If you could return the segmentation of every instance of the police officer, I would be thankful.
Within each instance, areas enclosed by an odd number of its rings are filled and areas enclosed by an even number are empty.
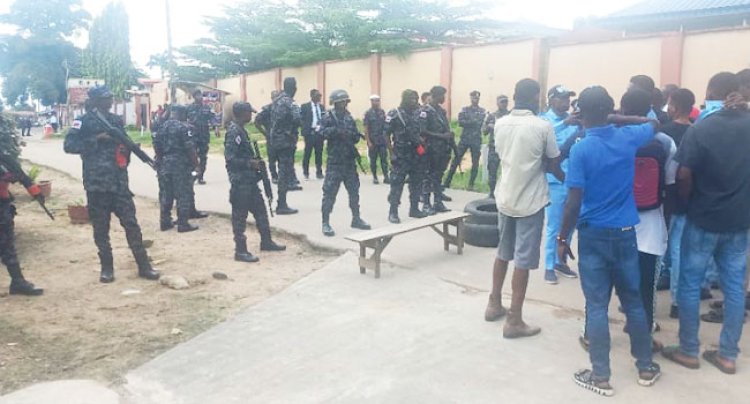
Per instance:
[[[43,201],[44,198],[39,188],[21,169],[17,159],[18,151],[12,131],[12,123],[4,116],[0,114],[0,258],[6,267],[11,279],[9,290],[10,295],[18,295],[37,296],[43,294],[43,289],[36,287],[24,278],[15,248],[14,237],[14,218],[16,211],[13,201],[13,196],[9,191],[9,184],[15,182],[21,182],[33,198]]]
[[[205,184],[204,175],[207,164],[207,156],[209,148],[210,138],[210,128],[211,124],[214,119],[214,115],[209,106],[203,104],[203,94],[201,90],[197,89],[192,94],[194,102],[188,106],[188,121],[191,127],[191,131],[197,148],[199,163],[199,168],[197,171],[197,180],[199,184]]]
[[[297,90],[296,79],[292,77],[284,78],[283,87],[283,92],[273,101],[271,111],[271,145],[277,155],[279,166],[278,191],[278,201],[276,213],[280,215],[289,215],[298,213],[298,210],[290,208],[287,203],[287,192],[293,189],[301,188],[294,185],[294,153],[298,138],[298,132],[301,122],[301,114],[300,107],[294,102],[293,98]]]
[[[442,186],[442,178],[450,162],[451,154],[451,144],[454,136],[450,129],[446,111],[440,106],[445,100],[446,88],[441,86],[436,86],[431,89],[430,103],[421,110],[419,116],[421,134],[426,137],[426,156],[428,169],[424,192],[425,211],[431,214],[450,211],[443,203],[444,197]],[[430,194],[434,194],[434,206],[430,202]]]
[[[157,173],[159,188],[160,216],[160,227],[163,232],[174,227],[171,215],[173,205],[176,199],[177,207],[177,218],[178,232],[189,232],[199,229],[188,222],[194,205],[191,173],[195,170],[199,170],[199,163],[194,140],[189,127],[186,122],[188,112],[184,106],[171,105],[170,119],[164,123],[153,139],[153,145],[156,153]]]
[[[388,165],[388,152],[389,144],[386,138],[385,131],[385,112],[381,107],[381,100],[379,95],[371,95],[370,99],[371,103],[371,108],[365,114],[363,121],[365,132],[365,138],[367,142],[371,170],[374,184],[379,184],[377,173],[377,163],[379,158],[380,162],[385,184],[390,184]]]
[[[462,130],[457,153],[452,163],[447,177],[445,181],[444,187],[450,187],[453,177],[467,150],[470,150],[472,162],[471,173],[469,183],[469,188],[473,190],[478,171],[479,161],[481,154],[482,128],[486,115],[486,110],[479,106],[480,92],[475,90],[470,93],[470,99],[471,105],[464,107],[458,116],[458,122]]]
[[[113,102],[113,94],[105,87],[91,88],[88,94],[92,110],[74,121],[64,141],[64,151],[73,154],[79,154],[82,160],[83,184],[87,194],[88,209],[94,232],[94,240],[99,252],[101,267],[100,283],[109,283],[115,280],[111,245],[109,235],[111,214],[115,214],[124,228],[129,246],[137,263],[139,277],[151,280],[157,280],[161,274],[152,268],[142,240],[141,230],[136,218],[133,196],[130,190],[127,170],[130,159],[130,152],[108,132],[107,128],[94,117],[95,112],[101,113],[111,126],[124,130],[123,122],[119,116],[109,113]]]
[[[404,185],[408,177],[409,185],[409,195],[410,205],[409,216],[415,218],[423,218],[428,216],[419,209],[419,203],[424,173],[420,165],[420,161],[425,153],[424,142],[420,134],[420,128],[418,120],[419,104],[419,97],[416,91],[407,89],[403,92],[400,106],[388,112],[385,121],[385,128],[386,136],[394,138],[391,157],[392,165],[392,180],[388,200],[390,204],[389,221],[393,223],[400,223],[398,210]]]
[[[488,170],[488,183],[490,190],[489,197],[494,199],[495,197],[494,193],[497,182],[497,177],[500,164],[500,158],[495,147],[495,139],[494,132],[495,122],[501,118],[509,114],[508,105],[508,97],[505,95],[501,95],[496,98],[497,110],[487,115],[487,118],[483,130],[484,134],[488,136],[488,158],[487,162]]]
[[[271,126],[271,112],[272,104],[267,104],[261,108],[260,112],[256,114],[254,124],[256,128],[266,139],[266,149],[268,156],[268,166],[272,179],[272,183],[278,183],[278,172],[277,170],[278,160],[271,144],[270,136]],[[272,101],[279,95],[280,91],[274,89],[271,93],[271,99]]]
[[[327,141],[327,165],[323,188],[322,215],[322,230],[324,235],[331,237],[335,235],[329,220],[341,183],[343,182],[349,197],[349,205],[352,212],[351,228],[367,230],[372,227],[361,219],[360,215],[359,194],[360,182],[356,166],[356,160],[358,156],[356,145],[362,136],[357,129],[356,123],[347,108],[350,99],[348,93],[343,90],[334,90],[330,96],[330,104],[334,107],[324,115],[321,132]]]
[[[235,102],[232,110],[234,118],[229,123],[225,137],[225,155],[226,167],[231,186],[230,191],[230,202],[232,206],[232,223],[235,245],[235,260],[250,263],[259,261],[259,258],[248,252],[245,233],[248,213],[252,213],[261,238],[261,251],[283,251],[287,247],[275,243],[272,239],[270,226],[265,204],[258,182],[262,179],[260,156],[256,156],[248,135],[245,125],[252,121],[252,115],[255,111],[248,102]]]

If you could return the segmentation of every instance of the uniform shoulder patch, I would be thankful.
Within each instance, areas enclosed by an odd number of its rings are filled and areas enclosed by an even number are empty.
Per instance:
[[[238,145],[240,145],[242,141],[240,134],[239,136],[238,134],[235,138],[235,143]]]
[[[385,118],[385,122],[388,123],[392,120],[392,116],[391,115],[387,115]]]
[[[426,118],[427,116],[427,111],[424,111],[424,110],[420,112],[419,117],[422,118]]]
[[[82,125],[82,124],[81,120],[77,119],[73,121],[72,128],[75,129],[80,129]]]

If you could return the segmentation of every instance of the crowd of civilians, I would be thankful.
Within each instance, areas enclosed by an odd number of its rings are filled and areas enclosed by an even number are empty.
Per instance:
[[[579,275],[567,265],[574,258],[570,240],[577,229],[578,268],[585,301],[585,326],[579,342],[589,353],[591,367],[574,373],[576,384],[607,397],[615,393],[610,382],[610,337],[608,311],[613,288],[618,295],[637,370],[637,383],[650,387],[660,378],[661,368],[652,358],[657,351],[670,361],[690,369],[700,368],[699,321],[722,323],[718,349],[704,350],[701,358],[725,373],[734,375],[743,325],[750,300],[747,290],[746,264],[750,223],[750,68],[737,73],[721,72],[710,79],[702,109],[696,108],[696,97],[690,90],[670,85],[659,91],[649,76],[633,76],[617,110],[613,99],[602,86],[588,87],[578,95],[558,84],[547,93],[548,112],[540,114],[540,84],[528,78],[516,83],[513,110],[495,123],[494,138],[503,173],[495,192],[498,211],[500,240],[494,265],[492,290],[485,314],[486,321],[495,321],[507,316],[503,330],[505,339],[536,336],[542,329],[524,322],[522,312],[530,270],[539,268],[543,241],[545,252],[545,282],[558,284],[558,275],[576,279]],[[665,347],[652,336],[659,326],[654,319],[656,288],[671,290],[670,317],[679,319],[679,345]],[[510,261],[514,261],[511,304],[507,310],[500,299]],[[712,302],[710,312],[700,316],[700,300],[711,297],[710,287],[722,290],[723,301]]]

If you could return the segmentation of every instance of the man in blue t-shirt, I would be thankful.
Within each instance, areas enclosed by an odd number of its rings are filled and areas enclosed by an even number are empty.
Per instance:
[[[547,174],[550,204],[546,207],[545,212],[547,219],[545,238],[545,283],[553,285],[558,283],[556,271],[566,278],[577,278],[577,274],[568,267],[565,262],[558,261],[556,255],[556,237],[559,232],[564,204],[567,197],[567,187],[551,174]],[[551,123],[554,129],[557,145],[561,148],[567,140],[580,130],[577,114],[572,115],[568,112],[571,105],[571,97],[577,94],[561,85],[557,85],[548,90],[548,98],[549,110],[540,116]],[[561,166],[563,172],[567,172],[568,164],[566,160]]]
[[[568,198],[564,208],[563,222],[557,239],[559,260],[563,263],[566,257],[574,258],[567,237],[578,222],[579,248],[580,261],[579,266],[582,287],[586,302],[586,333],[590,343],[589,354],[593,369],[578,371],[574,377],[578,385],[609,397],[614,392],[609,382],[611,374],[609,359],[610,343],[608,312],[612,288],[616,290],[626,315],[631,342],[631,351],[636,359],[639,385],[652,386],[660,375],[660,368],[652,359],[651,337],[640,293],[640,277],[635,227],[639,220],[633,190],[636,150],[653,139],[658,122],[641,117],[610,116],[615,103],[603,87],[591,87],[583,91],[578,102],[586,136],[572,147],[566,184],[568,188]],[[617,127],[612,124],[629,125]]]

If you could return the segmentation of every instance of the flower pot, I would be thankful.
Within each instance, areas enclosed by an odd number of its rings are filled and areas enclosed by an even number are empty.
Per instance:
[[[89,223],[89,216],[87,206],[75,205],[69,205],[68,208],[68,213],[70,220],[72,224],[85,224]]]
[[[38,185],[40,189],[41,193],[44,197],[46,200],[50,197],[52,189],[52,185],[50,181],[42,180],[44,181],[39,181]]]

